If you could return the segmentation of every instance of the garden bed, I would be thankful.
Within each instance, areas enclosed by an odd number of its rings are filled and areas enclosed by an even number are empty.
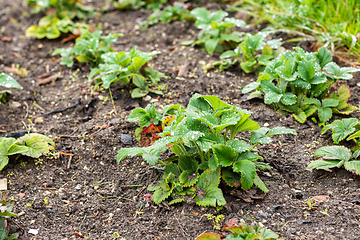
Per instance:
[[[94,24],[103,23],[103,31],[125,34],[112,45],[116,51],[129,51],[134,45],[143,51],[161,51],[150,63],[153,68],[171,77],[160,82],[168,85],[164,97],[150,95],[142,99],[131,99],[128,89],[112,88],[116,112],[111,102],[108,91],[94,91],[87,79],[89,67],[77,64],[72,69],[59,65],[60,58],[51,56],[53,49],[70,46],[73,42],[63,43],[58,40],[38,40],[24,37],[25,29],[39,20],[41,15],[23,15],[29,10],[19,0],[0,2],[1,15],[0,48],[0,72],[6,72],[6,68],[15,63],[28,70],[28,77],[15,76],[24,90],[13,90],[8,103],[0,106],[0,137],[12,132],[26,130],[24,125],[31,126],[31,130],[52,137],[56,143],[55,154],[37,160],[29,159],[11,159],[10,164],[0,173],[0,177],[8,179],[8,196],[15,199],[14,212],[21,215],[10,220],[11,231],[20,234],[19,239],[76,239],[80,235],[93,239],[111,239],[112,235],[132,239],[192,239],[204,232],[213,231],[214,224],[204,214],[224,215],[223,224],[233,218],[250,224],[255,220],[285,239],[358,239],[360,232],[360,198],[359,177],[342,169],[336,169],[331,172],[307,170],[309,162],[315,160],[312,153],[320,147],[332,144],[331,134],[321,135],[321,128],[309,119],[303,124],[296,123],[291,115],[282,115],[257,100],[247,101],[240,89],[256,79],[255,75],[244,73],[239,69],[221,72],[203,72],[202,65],[206,62],[218,60],[218,55],[211,56],[201,49],[181,46],[181,41],[195,38],[197,30],[192,23],[187,22],[168,24],[160,24],[143,31],[135,27],[140,18],[146,18],[151,12],[143,10],[123,12],[117,10],[106,13],[91,20]],[[160,172],[152,168],[140,157],[127,157],[118,164],[115,159],[118,150],[125,147],[138,146],[134,134],[137,125],[126,120],[132,109],[152,103],[159,109],[168,104],[187,105],[191,96],[196,93],[218,96],[222,100],[253,112],[252,118],[262,126],[276,127],[282,126],[296,130],[299,136],[286,135],[275,137],[271,144],[258,147],[260,154],[272,168],[269,174],[260,174],[260,178],[267,183],[269,192],[264,199],[248,203],[235,196],[225,193],[227,204],[220,212],[213,208],[205,208],[186,203],[169,206],[165,204],[155,205],[145,201],[146,188],[159,177]],[[360,99],[359,72],[348,82],[352,93],[351,103],[357,107]],[[46,73],[60,77],[43,85],[38,83],[39,76]],[[187,75],[178,78],[178,68],[186,63],[190,67]],[[308,200],[316,196],[322,196],[317,208],[308,206]],[[217,10],[220,5],[210,2],[202,5],[208,9]],[[51,111],[68,107],[76,103],[80,103],[73,108],[57,113]],[[29,234],[30,229],[38,229],[38,235]],[[352,113],[352,117],[359,117],[359,113]],[[46,197],[49,204],[43,203]],[[308,44],[302,46],[309,49]]]

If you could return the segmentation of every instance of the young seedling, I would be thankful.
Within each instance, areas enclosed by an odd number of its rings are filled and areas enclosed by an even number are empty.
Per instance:
[[[303,203],[307,206],[303,207],[303,210],[307,210],[311,211],[310,210],[314,211],[317,210],[318,206],[317,204],[319,204],[315,201],[314,201],[310,198],[305,202]]]
[[[202,217],[207,217],[208,220],[213,221],[213,231],[216,230],[220,230],[221,228],[221,224],[224,220],[224,215],[221,214],[216,216],[212,214],[205,214],[199,219],[202,219]]]

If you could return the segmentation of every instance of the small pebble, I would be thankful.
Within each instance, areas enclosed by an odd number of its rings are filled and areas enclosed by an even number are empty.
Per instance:
[[[273,205],[270,210],[270,211],[274,211],[282,206],[280,205]]]
[[[291,228],[290,229],[289,228],[287,232],[290,234],[292,234],[296,232],[296,230]]]
[[[152,99],[151,96],[148,95],[142,99],[145,101],[150,101]]]
[[[79,184],[75,186],[75,189],[80,190],[82,186],[82,185]]]
[[[10,101],[9,104],[10,108],[17,109],[15,108],[20,108],[21,107],[21,103],[14,101]]]
[[[298,191],[295,195],[295,198],[300,200],[301,199],[303,198],[303,194],[299,192]]]
[[[121,142],[126,145],[132,145],[133,143],[132,137],[129,135],[125,134],[121,134],[120,136],[121,138]]]
[[[35,118],[34,122],[37,124],[43,124],[44,122],[44,117],[37,117],[39,118]]]

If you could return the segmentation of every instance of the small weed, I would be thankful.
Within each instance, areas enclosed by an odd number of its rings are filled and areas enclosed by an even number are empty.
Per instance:
[[[302,202],[307,206],[303,207],[303,210],[313,210],[313,211],[317,210],[318,206],[316,201],[315,201],[310,198],[310,200],[309,198],[306,202]]]
[[[220,230],[221,228],[221,224],[224,220],[224,215],[218,215],[216,216],[212,214],[204,214],[200,219],[205,216],[208,220],[213,221],[213,231],[216,230]]]

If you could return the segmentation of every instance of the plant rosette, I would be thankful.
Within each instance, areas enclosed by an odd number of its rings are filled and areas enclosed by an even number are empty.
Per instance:
[[[296,52],[288,51],[280,55],[269,63],[256,82],[249,83],[243,90],[244,94],[252,92],[248,97],[250,99],[256,97],[264,97],[264,104],[271,104],[274,108],[293,113],[294,118],[301,123],[305,122],[307,118],[316,113],[322,123],[326,122],[332,117],[332,113],[349,114],[358,109],[346,102],[350,96],[350,90],[345,84],[333,85],[340,80],[348,80],[353,77],[350,73],[360,71],[360,69],[345,67],[340,68],[336,63],[332,62],[332,55],[325,47],[321,47],[317,53],[309,53],[300,48],[295,47]]]
[[[102,84],[103,88],[109,89],[110,85],[116,82],[124,86],[131,85],[129,86],[135,86],[130,95],[134,98],[138,98],[146,96],[149,93],[154,93],[159,95],[163,95],[162,91],[157,86],[161,78],[167,78],[167,76],[160,72],[158,72],[151,68],[146,68],[147,63],[151,60],[153,56],[160,53],[156,51],[148,52],[141,52],[134,47],[128,52],[111,52],[103,54],[102,57],[104,64],[99,64],[99,68],[93,68],[88,77],[90,79],[94,78],[97,84]]]
[[[265,67],[269,64],[271,60],[275,58],[284,51],[283,48],[279,48],[281,45],[281,39],[276,39],[265,41],[267,34],[265,33],[258,33],[255,35],[247,34],[236,48],[235,50],[229,50],[221,54],[220,57],[222,60],[212,63],[211,66],[219,66],[219,70],[221,71],[234,65],[238,64],[245,73],[249,73],[254,72],[258,73],[263,71]]]
[[[162,163],[163,177],[155,184],[148,187],[148,191],[154,191],[153,198],[154,203],[158,204],[167,199],[171,199],[169,205],[185,201],[195,201],[197,205],[204,206],[223,207],[226,203],[222,191],[219,187],[220,181],[224,182],[231,188],[235,189],[239,187],[245,190],[253,188],[258,188],[265,192],[269,192],[264,183],[258,176],[257,171],[271,170],[270,168],[262,159],[255,147],[259,144],[266,144],[271,142],[271,136],[279,134],[297,134],[294,130],[281,127],[277,127],[272,129],[262,128],[250,118],[251,112],[227,104],[215,96],[202,96],[196,93],[191,99],[186,109],[180,105],[169,105],[164,107],[162,114],[155,111],[153,105],[148,106],[147,109],[137,108],[129,115],[129,121],[139,121],[139,126],[161,125],[162,130],[156,133],[161,137],[149,147],[122,148],[118,153],[117,158],[118,162],[128,156],[141,156],[151,165]],[[236,134],[249,131],[253,133],[248,141],[236,139]],[[172,150],[173,156],[164,161],[160,160],[161,152]]]
[[[92,33],[88,31],[84,32],[81,36],[77,38],[74,46],[70,48],[60,48],[55,50],[52,55],[61,55],[62,59],[60,62],[61,65],[65,65],[71,68],[75,61],[82,63],[90,63],[92,67],[96,66],[100,63],[102,63],[102,59],[101,56],[105,53],[112,52],[113,50],[110,46],[111,43],[116,41],[118,37],[124,36],[121,34],[109,34],[106,36],[102,36],[102,31],[97,30]]]
[[[357,175],[360,175],[360,161],[357,160],[360,154],[360,149],[353,152],[349,149],[343,146],[325,146],[327,147],[322,147],[315,151],[314,157],[322,159],[316,160],[310,163],[308,167],[310,169],[320,169],[324,170],[331,171],[331,168],[338,168],[343,167],[347,170]]]
[[[191,46],[199,45],[205,48],[206,52],[210,54],[217,52],[221,53],[229,49],[235,49],[238,44],[241,40],[242,33],[233,30],[233,27],[242,27],[246,25],[244,21],[238,19],[232,18],[227,18],[228,14],[227,12],[220,10],[211,13],[207,10],[203,8],[195,8],[190,12],[196,19],[195,26],[199,29],[201,29],[198,35],[197,40],[191,40],[182,42],[182,45],[193,45]]]
[[[160,23],[171,23],[176,21],[180,21],[181,22],[185,20],[190,21],[195,21],[195,18],[191,15],[189,10],[185,9],[181,6],[178,5],[172,6],[171,5],[166,7],[162,10],[158,9],[153,12],[148,18],[146,21],[142,22],[142,28],[147,28],[150,26]]]
[[[35,37],[39,39],[46,38],[51,39],[55,39],[60,37],[62,33],[71,33],[75,35],[79,35],[89,29],[88,25],[84,23],[77,23],[73,22],[73,19],[85,19],[89,16],[93,16],[95,13],[94,9],[88,6],[82,4],[81,1],[69,0],[26,0],[32,7],[31,13],[36,13],[42,11],[47,12],[47,15],[41,18],[38,25],[33,25],[26,29],[26,36],[31,37]]]

